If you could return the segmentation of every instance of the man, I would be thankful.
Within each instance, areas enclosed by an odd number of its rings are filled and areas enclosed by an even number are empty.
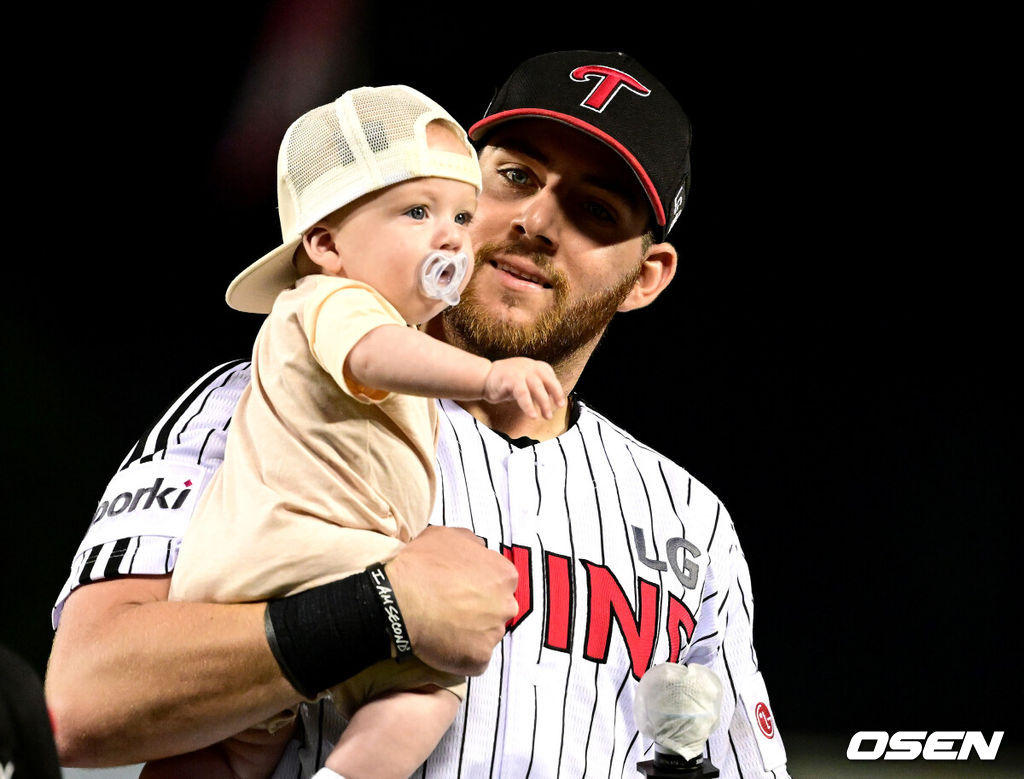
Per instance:
[[[720,725],[708,742],[708,755],[724,776],[786,775],[785,756],[752,646],[752,599],[747,568],[729,516],[710,490],[576,400],[552,419],[529,419],[506,406],[441,402],[440,487],[432,524],[467,529],[487,542],[487,550],[458,535],[456,555],[440,529],[417,539],[387,566],[418,656],[441,669],[472,674],[463,709],[421,773],[425,776],[634,776],[653,745],[638,733],[632,710],[637,681],[650,666],[669,661],[711,666],[724,686]],[[528,60],[514,72],[470,133],[479,146],[484,188],[471,230],[479,264],[462,303],[429,325],[431,334],[492,359],[519,354],[550,362],[567,393],[575,386],[613,314],[650,305],[674,278],[678,255],[666,238],[685,204],[689,177],[689,124],[682,110],[655,77],[630,57],[618,53],[558,52]],[[247,375],[242,362],[217,369],[188,392],[165,425],[141,442],[107,492],[72,571],[47,678],[62,754],[72,762],[130,762],[202,747],[235,733],[299,699],[297,690],[325,689],[341,662],[325,660],[370,631],[350,614],[353,595],[334,590],[309,602],[231,607],[165,603],[166,576],[148,580],[134,574],[167,574],[180,532],[118,531],[131,509],[148,511],[155,529],[167,514],[189,505],[216,463],[222,431]],[[303,711],[305,745],[294,747],[277,769],[280,776],[314,772],[341,729],[326,705]],[[498,617],[509,626],[485,672],[479,661]],[[507,557],[518,576],[513,609],[500,617],[513,576],[487,554]],[[198,452],[206,470],[175,470]],[[479,601],[460,568],[482,577]],[[471,636],[474,646],[459,657],[453,648]],[[347,674],[363,660],[345,657]],[[138,692],[136,676],[153,689]],[[104,709],[131,709],[131,718]]]

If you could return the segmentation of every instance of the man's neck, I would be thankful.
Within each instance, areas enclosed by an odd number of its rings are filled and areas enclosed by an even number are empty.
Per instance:
[[[483,401],[460,401],[459,404],[484,425],[513,439],[527,437],[540,441],[550,440],[567,431],[573,421],[573,406],[572,393],[593,348],[591,344],[583,353],[579,353],[563,362],[552,366],[566,396],[565,406],[555,409],[551,419],[546,419],[541,415],[532,418],[527,416],[516,403],[489,404]]]
[[[572,417],[572,399],[567,399],[566,405],[556,410],[551,420],[540,416],[533,418],[527,417],[515,403],[489,404],[482,401],[458,401],[459,405],[484,425],[513,439],[525,437],[540,441],[550,440],[564,433],[570,425]]]
[[[551,420],[539,415],[534,418],[526,416],[515,402],[491,404],[481,400],[457,401],[465,410],[484,425],[513,439],[526,437],[541,441],[550,440],[567,431],[572,422],[573,403],[570,396],[577,383],[588,360],[600,339],[599,333],[590,343],[558,364],[551,364],[566,395],[566,405],[555,410]],[[428,322],[422,329],[430,335],[463,349],[456,339],[448,338],[440,316]]]

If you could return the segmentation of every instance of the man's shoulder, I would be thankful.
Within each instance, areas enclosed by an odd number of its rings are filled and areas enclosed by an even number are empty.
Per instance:
[[[226,431],[239,399],[251,380],[251,361],[238,359],[221,363],[205,373],[189,385],[153,422],[140,438],[122,463],[120,470],[156,459],[166,458],[170,452],[189,461],[201,461],[201,454],[212,431]]]
[[[641,470],[655,470],[665,482],[680,486],[685,492],[688,501],[694,501],[699,497],[700,503],[716,505],[722,514],[727,517],[727,513],[718,496],[703,482],[685,467],[680,464],[670,456],[642,441],[623,427],[583,401],[577,401],[579,408],[577,424],[581,426],[581,430],[593,430],[604,448],[615,447],[625,449]]]
[[[251,379],[251,358],[229,360],[219,363],[205,372],[190,385],[181,395],[181,399],[194,397],[226,387],[243,387],[248,384]]]
[[[222,462],[227,431],[238,400],[250,380],[250,363],[246,360],[234,360],[216,365],[193,382],[178,396],[139,438],[104,489],[74,559],[70,574],[52,610],[53,627],[58,624],[65,600],[73,590],[87,583],[131,575],[166,575],[174,566],[178,545],[202,492]]]
[[[686,469],[669,456],[638,438],[619,424],[584,401],[577,401],[579,412],[577,422],[583,429],[592,428],[598,431],[602,441],[614,441],[618,444],[627,446],[633,454],[651,459],[666,468],[684,473],[693,478]]]

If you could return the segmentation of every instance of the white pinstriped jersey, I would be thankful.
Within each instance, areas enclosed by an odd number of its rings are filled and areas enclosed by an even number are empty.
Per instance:
[[[518,566],[520,609],[484,675],[470,679],[467,696],[452,727],[417,774],[423,777],[637,777],[637,762],[653,757],[652,744],[638,733],[633,717],[633,695],[640,676],[651,665],[663,662],[699,662],[716,670],[725,687],[719,727],[708,742],[708,755],[724,777],[787,776],[784,749],[772,715],[752,641],[753,602],[748,571],[731,519],[716,497],[683,469],[637,441],[582,403],[572,427],[557,439],[520,447],[482,425],[454,402],[440,401],[441,434],[437,458],[440,486],[432,523],[468,528]],[[129,454],[100,502],[54,610],[54,625],[69,591],[81,584],[115,576],[170,572],[196,497],[220,462],[230,414],[248,379],[248,362],[221,365],[190,388]],[[331,705],[319,705],[303,711],[305,744],[292,743],[274,777],[311,776],[335,742],[342,725]]]

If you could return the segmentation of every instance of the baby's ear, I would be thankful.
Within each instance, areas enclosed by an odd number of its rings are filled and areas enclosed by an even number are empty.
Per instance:
[[[325,224],[317,223],[304,233],[302,241],[302,247],[307,257],[325,273],[338,276],[342,270],[342,259],[335,241],[334,233]]]

